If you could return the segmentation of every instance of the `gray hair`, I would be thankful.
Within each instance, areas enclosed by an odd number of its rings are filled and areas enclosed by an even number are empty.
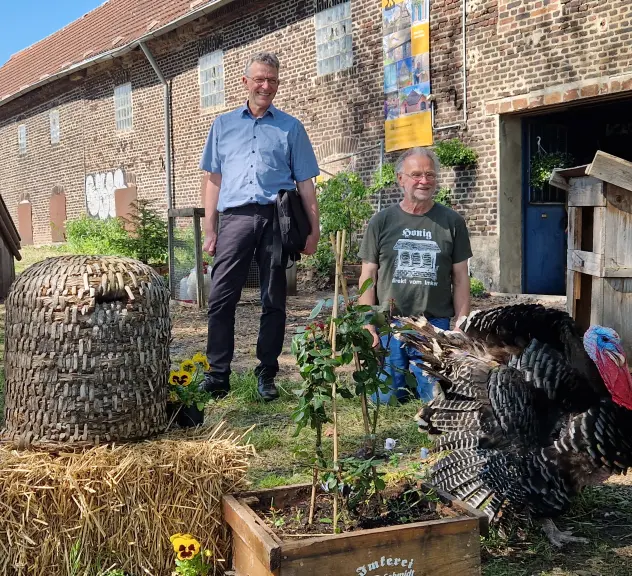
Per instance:
[[[434,152],[428,148],[417,146],[419,147],[414,147],[407,150],[401,154],[396,163],[395,170],[396,174],[402,173],[404,161],[411,156],[420,156],[429,158],[433,163],[435,172],[439,173],[440,165],[439,160]]]
[[[250,56],[245,68],[245,75],[247,76],[250,68],[253,63],[258,62],[274,68],[279,72],[280,64],[278,58],[274,53],[268,52],[260,52]]]

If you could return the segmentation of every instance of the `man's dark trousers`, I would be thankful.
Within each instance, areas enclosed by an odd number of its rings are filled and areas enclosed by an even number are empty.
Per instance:
[[[255,370],[256,374],[264,373],[268,377],[274,377],[278,370],[278,358],[281,353],[284,339],[286,318],[286,295],[287,291],[286,272],[287,256],[283,256],[281,266],[272,267],[274,205],[248,204],[240,207],[226,209],[221,217],[212,272],[208,316],[207,358],[211,367],[210,375],[213,380],[227,384],[230,373],[230,365],[234,352],[234,335],[235,311],[254,256],[258,265],[261,288],[262,314],[256,352],[259,364]]]

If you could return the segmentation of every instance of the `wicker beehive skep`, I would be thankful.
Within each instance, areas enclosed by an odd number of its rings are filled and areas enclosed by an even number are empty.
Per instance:
[[[30,267],[16,279],[6,301],[5,366],[5,426],[2,437],[24,446],[42,443],[71,443],[77,445],[94,445],[106,442],[146,438],[164,430],[167,422],[166,413],[171,325],[169,313],[169,291],[161,277],[150,267],[134,259],[111,256],[62,256],[47,259]]]

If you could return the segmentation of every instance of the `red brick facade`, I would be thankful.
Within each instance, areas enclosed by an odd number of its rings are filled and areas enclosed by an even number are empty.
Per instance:
[[[354,66],[346,71],[317,78],[314,33],[315,0],[239,0],[147,43],[172,88],[174,194],[179,207],[199,205],[200,174],[197,167],[204,140],[215,114],[200,111],[197,63],[205,38],[224,49],[226,111],[240,104],[245,96],[240,80],[246,58],[255,51],[270,50],[278,53],[282,66],[280,87],[275,104],[303,121],[322,161],[335,154],[375,147],[355,158],[355,168],[368,175],[378,167],[379,151],[375,146],[383,137],[382,54],[381,0],[352,0]],[[632,90],[632,50],[628,47],[632,28],[632,4],[625,0],[604,3],[597,0],[467,0],[467,129],[454,128],[436,130],[435,139],[458,136],[477,150],[480,160],[477,169],[462,172],[444,171],[442,184],[452,187],[457,209],[465,215],[477,246],[485,247],[485,253],[498,253],[498,184],[497,141],[499,115]],[[102,63],[28,93],[0,107],[0,190],[16,223],[18,203],[27,193],[32,204],[34,243],[51,242],[50,201],[54,190],[66,192],[68,219],[86,212],[86,177],[123,170],[126,185],[135,180],[140,198],[155,198],[165,207],[165,170],[163,88],[142,52],[138,49],[124,57]],[[436,100],[435,126],[440,127],[463,122],[462,35],[462,0],[433,0],[431,7],[431,88]],[[116,133],[113,88],[124,81],[130,81],[133,89],[133,131]],[[60,144],[50,144],[49,110],[60,110]],[[497,288],[500,264],[484,264],[475,258],[473,264],[484,268],[484,278]],[[28,150],[21,156],[18,149],[18,125],[27,125]]]

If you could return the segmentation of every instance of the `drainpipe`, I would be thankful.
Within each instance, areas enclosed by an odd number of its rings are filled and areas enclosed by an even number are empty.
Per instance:
[[[434,125],[435,111],[434,101],[431,103],[432,125],[433,131],[439,131],[454,128],[467,128],[468,115],[467,110],[467,81],[466,58],[467,43],[466,32],[467,0],[462,0],[462,54],[463,98],[463,118],[461,123],[456,123],[437,127]]]
[[[383,166],[384,154],[384,147],[385,145],[383,140],[380,140],[380,148],[379,169],[380,179],[382,175]],[[383,188],[381,185],[378,192],[378,201],[377,212],[381,211],[382,207]]]
[[[171,217],[169,217],[169,212],[173,207],[172,174],[172,156],[171,133],[171,88],[169,83],[165,78],[153,56],[144,42],[140,42],[139,45],[160,81],[163,85],[164,93],[164,115],[165,145],[166,193],[168,213],[168,253],[169,275],[169,286],[172,298],[175,298],[175,287],[172,283],[173,273],[173,222]]]

